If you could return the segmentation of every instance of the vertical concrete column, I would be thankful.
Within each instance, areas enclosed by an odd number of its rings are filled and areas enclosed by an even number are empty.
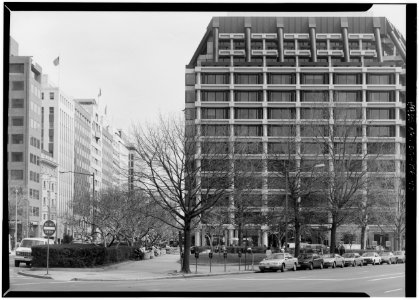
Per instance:
[[[251,62],[251,30],[252,24],[251,26],[251,21],[250,17],[245,17],[244,25],[245,29],[245,40],[246,58],[246,62]]]
[[[233,245],[234,233],[234,229],[228,229],[229,237],[229,244],[230,246]]]
[[[383,56],[381,40],[380,32],[380,28],[381,26],[380,21],[378,17],[374,17],[373,19],[373,23],[375,39],[377,56],[378,62],[383,62]]]
[[[262,245],[270,246],[268,244],[268,233],[267,231],[263,231],[262,236]]]
[[[348,39],[348,22],[346,17],[342,17],[341,20],[341,26],[342,34],[343,46],[344,58],[345,62],[350,62],[349,42]]]
[[[310,17],[309,20],[309,33],[310,37],[311,49],[312,62],[317,62],[317,58],[316,41],[316,26],[315,19],[312,17]]]
[[[201,236],[200,231],[201,230],[196,230],[195,233],[195,246],[201,246],[200,239],[200,234]]]
[[[279,62],[284,62],[284,29],[283,31],[284,25],[283,19],[282,17],[278,17],[276,18],[277,24],[277,31],[278,49],[278,56]]]
[[[219,18],[214,16],[212,24],[213,42],[213,52],[214,62],[218,62],[219,60]]]
[[[390,37],[394,44],[396,48],[398,53],[402,58],[405,63],[406,60],[406,54],[400,43],[395,34],[394,31],[390,31]]]

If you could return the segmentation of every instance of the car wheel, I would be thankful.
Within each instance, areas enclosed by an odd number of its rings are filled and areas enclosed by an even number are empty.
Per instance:
[[[297,265],[295,263],[293,266],[293,271],[296,271],[297,269]]]
[[[332,266],[332,268],[335,268],[336,266],[336,262],[334,262]]]
[[[314,266],[313,268],[313,263],[310,263],[309,268],[311,270],[313,270]]]
[[[263,269],[261,269],[260,272],[263,273],[266,271]]]
[[[342,260],[341,267],[342,268],[344,268],[344,262]]]
[[[26,266],[30,267],[31,263],[30,262],[26,262]]]
[[[323,269],[323,263],[320,264],[320,269]]]
[[[19,267],[20,263],[19,261],[15,261],[15,267]]]
[[[285,264],[282,264],[281,271],[282,272],[286,271],[285,270]]]

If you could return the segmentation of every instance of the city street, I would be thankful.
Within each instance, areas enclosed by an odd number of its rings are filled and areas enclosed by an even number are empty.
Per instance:
[[[170,291],[179,292],[254,292],[258,293],[273,292],[364,292],[373,297],[401,297],[405,295],[405,264],[389,265],[385,264],[376,266],[350,267],[333,269],[289,271],[285,272],[235,274],[204,277],[178,278],[168,279],[150,279],[142,281],[64,281],[34,278],[18,275],[18,269],[10,265],[11,282],[9,291],[23,291],[78,292],[85,291],[104,292],[108,291],[123,292],[135,292],[139,291],[158,292],[166,292]],[[21,269],[27,268],[22,265]]]

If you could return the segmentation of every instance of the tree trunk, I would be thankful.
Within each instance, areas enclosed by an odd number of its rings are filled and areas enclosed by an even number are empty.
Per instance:
[[[361,228],[361,249],[365,249],[366,247],[366,225],[362,225]]]
[[[300,253],[300,248],[301,230],[301,224],[296,219],[295,222],[295,252],[294,257],[298,257]]]
[[[191,238],[191,233],[190,222],[189,220],[185,220],[184,233],[184,254],[183,263],[182,267],[181,272],[186,273],[191,273],[190,268],[190,258]]]
[[[243,240],[243,234],[242,225],[240,222],[238,225],[238,246],[240,246],[241,248]]]
[[[334,251],[336,247],[336,234],[337,228],[336,224],[332,219],[331,230],[331,242],[330,251],[331,251],[335,252]]]

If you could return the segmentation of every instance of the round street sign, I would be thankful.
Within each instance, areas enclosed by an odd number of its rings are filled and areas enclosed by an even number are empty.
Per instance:
[[[44,234],[48,236],[52,236],[55,232],[56,231],[56,227],[55,223],[51,220],[48,220],[44,222],[43,229]]]

